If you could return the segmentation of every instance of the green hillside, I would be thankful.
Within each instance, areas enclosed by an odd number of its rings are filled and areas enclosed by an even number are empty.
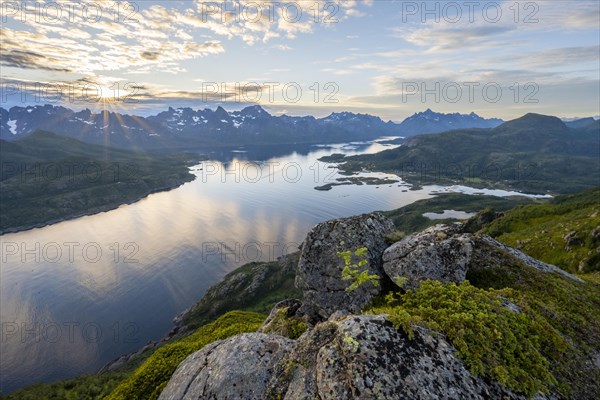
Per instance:
[[[506,188],[539,193],[572,193],[600,185],[600,121],[571,130],[559,118],[533,114],[528,114],[518,119],[507,122],[494,129],[465,129],[430,135],[420,135],[407,140],[402,147],[369,155],[361,155],[347,158],[341,168],[350,173],[363,170],[392,172],[413,183],[422,184],[438,183],[445,184],[463,184],[475,187]]]
[[[600,187],[579,194],[564,196],[560,196],[545,204],[527,205],[519,206],[507,212],[501,217],[483,228],[482,232],[490,235],[510,246],[518,248],[533,257],[554,265],[571,272],[590,272],[600,270]]]
[[[90,214],[114,208],[122,204],[134,202],[154,192],[175,187],[194,178],[188,169],[193,156],[188,154],[170,155],[119,150],[85,143],[48,132],[37,132],[27,137],[13,142],[0,141],[0,232],[42,225],[81,215]]]

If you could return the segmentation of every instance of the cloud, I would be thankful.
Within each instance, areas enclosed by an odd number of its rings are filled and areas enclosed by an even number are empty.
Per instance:
[[[536,52],[526,57],[523,62],[530,67],[541,68],[549,68],[589,62],[596,62],[597,66],[600,59],[600,45],[596,45],[592,46],[583,46],[559,48]]]
[[[71,70],[65,67],[51,66],[60,64],[56,60],[34,52],[32,51],[23,51],[15,49],[10,49],[5,52],[3,50],[2,58],[0,61],[0,65],[25,69],[40,69],[50,71],[71,72]]]
[[[450,51],[487,48],[503,44],[503,42],[491,41],[490,37],[499,36],[516,29],[514,26],[506,26],[490,24],[484,25],[475,25],[471,24],[458,27],[446,27],[442,25],[415,30],[411,32],[407,32],[401,28],[393,28],[394,36],[399,37],[412,44],[422,47],[428,47],[430,52],[445,51]]]
[[[274,45],[270,47],[277,50],[286,51],[292,50],[292,47],[288,45],[284,44],[277,44],[279,45]]]

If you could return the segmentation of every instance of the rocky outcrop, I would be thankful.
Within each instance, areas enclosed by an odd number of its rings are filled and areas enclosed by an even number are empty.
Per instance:
[[[383,256],[383,268],[386,274],[396,283],[398,277],[402,277],[408,280],[401,285],[405,289],[415,289],[421,280],[432,279],[447,282],[459,283],[465,280],[469,261],[473,250],[471,234],[459,234],[457,226],[437,225],[422,232],[408,236],[386,249]]]
[[[256,310],[266,313],[270,310],[262,310],[259,304],[263,302],[265,294],[269,293],[274,301],[283,300],[287,297],[296,297],[300,298],[302,294],[300,290],[294,288],[294,283],[299,254],[296,252],[280,258],[276,261],[263,263],[259,262],[247,264],[229,273],[218,283],[210,288],[198,303],[178,317],[175,323],[180,330],[187,327],[191,329],[196,328],[215,319],[229,311],[250,307],[254,305]],[[281,297],[277,294],[278,289],[281,293]]]
[[[399,276],[407,280],[399,285],[404,289],[415,289],[421,281],[430,279],[445,282],[454,282],[458,284],[466,279],[469,271],[480,271],[486,268],[504,265],[520,265],[530,267],[548,273],[558,273],[567,278],[581,282],[581,279],[556,267],[533,258],[516,249],[509,247],[486,235],[478,235],[464,232],[464,226],[459,224],[455,225],[444,225],[440,224],[408,236],[386,249],[383,256],[383,268],[388,277],[396,283]]]
[[[368,269],[370,273],[383,276],[382,262],[382,255],[387,246],[383,237],[394,230],[394,226],[391,220],[379,213],[374,213],[353,217],[328,221],[317,225],[309,233],[303,243],[296,278],[296,286],[303,291],[303,305],[301,311],[311,319],[316,320],[327,319],[333,312],[343,309],[357,313],[375,296],[381,293],[381,285],[375,286],[370,283],[366,284],[351,292],[345,291],[350,283],[341,279],[341,272],[345,262],[336,254],[342,251],[355,250],[365,246],[368,250]]]
[[[401,330],[395,329],[384,315],[346,316],[339,320],[330,320],[299,339],[295,350],[279,361],[276,372],[286,368],[289,381],[287,387],[277,378],[278,386],[270,395],[290,400],[319,398],[323,400],[366,399],[433,399],[437,398],[456,399],[520,398],[512,393],[472,375],[461,360],[456,357],[455,350],[442,335],[420,328],[416,329],[412,340]],[[306,363],[307,354],[315,358]]]
[[[343,263],[336,252],[368,247],[368,272],[380,275],[382,284],[395,280],[406,289],[415,289],[425,278],[458,283],[468,278],[486,278],[507,266],[516,271],[531,267],[546,273],[559,273],[570,279],[580,279],[555,267],[536,260],[485,235],[473,234],[461,224],[436,226],[404,238],[386,249],[384,237],[394,230],[393,224],[379,213],[331,221],[317,225],[308,235],[303,244],[296,274],[296,284],[303,292],[303,300],[286,300],[276,305],[258,333],[240,335],[208,345],[182,362],[161,395],[160,400],[209,399],[282,399],[286,400],[401,399],[526,399],[496,383],[472,374],[444,335],[417,326],[411,339],[403,329],[395,329],[385,315],[358,315],[366,304],[385,289],[367,282],[353,291],[345,291],[350,283],[341,279]],[[500,297],[505,307],[518,314],[525,312],[508,298]],[[406,282],[399,282],[396,277],[408,278]],[[544,399],[539,393],[533,398]],[[229,280],[237,283],[235,275]]]
[[[188,357],[180,364],[160,396],[159,400],[233,399],[261,399],[266,398],[266,384],[272,376],[272,369],[277,362],[290,351],[293,346],[293,341],[279,336],[256,333],[238,335],[223,341],[214,342]]]
[[[395,329],[387,320],[385,315],[353,315],[320,323],[295,342],[275,335],[246,334],[212,344],[190,356],[180,365],[161,395],[159,400],[216,399],[240,399],[249,400],[268,399],[305,400],[319,398],[323,400],[366,399],[478,399],[500,398],[505,399],[520,399],[521,397],[499,386],[472,375],[457,356],[455,350],[442,335],[423,328],[416,328],[412,340],[401,330]]]

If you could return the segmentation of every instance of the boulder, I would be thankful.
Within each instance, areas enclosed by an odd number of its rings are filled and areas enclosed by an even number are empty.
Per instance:
[[[415,289],[421,281],[429,279],[438,280],[442,282],[452,282],[459,283],[465,280],[468,266],[473,249],[472,242],[472,235],[458,233],[458,226],[436,225],[421,232],[408,236],[386,249],[383,256],[383,268],[388,277],[395,282],[399,276],[408,279],[401,286],[405,289]]]
[[[206,346],[199,351],[187,357],[178,367],[160,396],[159,400],[235,399],[242,399],[249,400],[265,398],[266,383],[270,380],[273,366],[285,355],[290,351],[293,341],[280,336],[256,333],[238,335],[222,341],[218,341]]]
[[[340,279],[344,263],[336,253],[344,251],[354,251],[363,247],[368,248],[368,263],[366,267],[370,274],[376,274],[383,278],[382,259],[383,253],[387,246],[384,237],[395,229],[392,221],[380,213],[373,213],[353,217],[333,220],[319,224],[310,231],[303,243],[296,276],[296,286],[303,291],[303,305],[300,311],[312,320],[325,320],[335,311],[344,309],[353,313],[357,313],[374,297],[381,293],[382,285],[376,286],[369,282],[350,292],[346,291],[351,282]]]
[[[545,273],[556,273],[573,280],[582,282],[581,279],[556,267],[533,258],[486,235],[481,235],[465,233],[461,225],[445,225],[441,224],[408,236],[386,249],[383,256],[383,268],[387,277],[404,289],[413,290],[419,286],[420,282],[430,279],[446,283],[453,282],[458,284],[465,280],[470,273],[484,274],[488,271],[510,265],[515,265],[534,268]],[[402,282],[397,278],[407,278]]]
[[[338,320],[331,319],[318,325],[311,331],[299,339],[293,351],[281,359],[274,368],[275,375],[269,385],[267,398],[279,398],[287,400],[299,400],[319,398],[323,400],[364,399],[485,399],[493,398],[512,399],[522,398],[506,389],[471,374],[444,336],[422,328],[416,328],[414,338],[409,339],[407,334],[394,328],[384,315],[351,315]]]

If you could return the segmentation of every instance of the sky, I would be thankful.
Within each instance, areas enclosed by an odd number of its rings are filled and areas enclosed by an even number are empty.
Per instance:
[[[19,2],[0,0],[2,15],[0,73],[2,93],[0,107],[51,104],[72,108],[111,109],[119,112],[142,115],[155,114],[169,107],[215,108],[219,105],[233,111],[257,103],[273,114],[324,116],[339,111],[367,113],[396,121],[428,108],[440,112],[477,113],[483,117],[516,118],[530,111],[569,118],[600,115],[600,3],[596,1],[429,1],[359,0],[249,1],[208,2],[201,0],[175,1],[139,1],[71,0]]]

